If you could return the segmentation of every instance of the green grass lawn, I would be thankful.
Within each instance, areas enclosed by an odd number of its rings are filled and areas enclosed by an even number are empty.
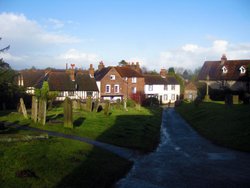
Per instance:
[[[187,121],[196,130],[202,135],[215,143],[228,147],[239,150],[246,151],[250,152],[250,105],[236,105],[228,106],[224,104],[218,103],[209,102],[207,103],[202,103],[197,107],[192,103],[183,103],[178,107],[176,109]]]
[[[65,129],[63,126],[63,108],[56,108],[47,112],[47,122],[45,126],[35,124],[30,121],[32,120],[25,120],[20,114],[16,113],[11,113],[0,116],[0,121],[11,121],[16,123],[53,131],[76,135],[85,137],[104,142],[120,146],[132,148],[140,150],[144,152],[148,152],[152,151],[156,147],[159,142],[160,134],[161,117],[162,113],[160,108],[156,108],[150,109],[143,108],[139,111],[135,109],[130,108],[129,111],[120,110],[112,109],[110,116],[105,116],[103,112],[95,113],[97,112],[90,112],[82,111],[78,110],[74,111],[73,120],[74,118],[74,129]]]
[[[113,183],[125,175],[131,167],[132,163],[111,153],[84,143],[67,139],[51,137],[49,139],[41,140],[35,140],[23,142],[0,142],[0,187],[99,187],[111,187]],[[78,110],[74,112],[74,129],[63,128],[63,108],[56,108],[47,112],[47,122],[45,126],[35,124],[28,120],[24,119],[19,113],[5,111],[0,112],[0,121],[13,122],[17,124],[76,135],[82,136],[116,145],[137,149],[143,152],[148,152],[154,150],[159,141],[162,110],[158,108],[152,109],[141,108],[141,110],[129,109],[128,112],[121,110],[111,110],[110,116],[105,116],[103,112],[98,113],[82,111]],[[38,134],[31,131],[19,131],[12,128],[11,133],[3,133],[6,134],[24,135],[27,134]]]
[[[77,141],[60,138],[50,138],[46,140],[35,140],[27,142],[20,142],[0,143],[0,187],[56,187],[109,187],[126,173],[131,167],[132,163],[113,154],[84,143]]]

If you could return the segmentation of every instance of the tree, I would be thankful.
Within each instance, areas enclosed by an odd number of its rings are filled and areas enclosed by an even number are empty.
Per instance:
[[[124,66],[128,65],[128,62],[124,61],[126,60],[122,60],[117,64],[120,66]]]
[[[18,99],[23,92],[22,91],[18,86],[16,81],[17,75],[17,73],[11,68],[9,64],[5,62],[1,57],[0,60],[0,106],[1,104],[0,108],[5,109],[6,109],[6,104],[8,104],[8,108],[12,108],[15,107],[19,100]],[[0,53],[2,53],[9,49],[11,47],[9,46],[5,47],[0,49]],[[1,41],[1,37],[0,39]]]
[[[175,71],[173,67],[170,67],[168,70],[168,74],[171,75],[175,75]]]

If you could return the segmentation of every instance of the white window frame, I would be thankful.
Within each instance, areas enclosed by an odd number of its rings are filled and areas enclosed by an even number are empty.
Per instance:
[[[132,87],[132,94],[136,94],[137,90],[137,88],[136,87]]]
[[[115,80],[115,75],[110,75],[110,80]]]
[[[164,101],[167,101],[168,99],[168,94],[164,94],[163,97]]]
[[[118,84],[115,84],[114,87],[114,91],[115,93],[119,93],[120,92],[120,88]]]
[[[111,93],[111,85],[109,84],[108,83],[105,87],[105,93]],[[108,88],[109,88],[109,89],[108,90]]]
[[[148,87],[148,91],[153,91],[153,85],[149,85]]]
[[[245,67],[241,66],[239,69],[241,74],[245,74],[246,72],[246,71]]]
[[[225,75],[228,71],[228,70],[224,65],[222,68],[222,71]]]
[[[175,90],[175,85],[171,85],[171,90]]]
[[[137,77],[132,77],[132,83],[137,83]]]
[[[175,98],[175,94],[172,94],[171,96],[171,100],[173,100],[174,102]]]

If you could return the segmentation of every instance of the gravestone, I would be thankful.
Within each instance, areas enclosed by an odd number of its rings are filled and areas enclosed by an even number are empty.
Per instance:
[[[32,104],[31,119],[36,123],[37,122],[38,108],[38,102],[37,97],[33,96],[32,97]]]
[[[20,105],[22,113],[24,117],[24,118],[28,119],[26,108],[24,103],[23,98],[20,98]]]
[[[64,127],[69,128],[73,128],[73,113],[72,106],[72,102],[70,98],[66,97],[64,101]]]
[[[239,95],[233,95],[233,104],[239,104]]]
[[[40,98],[39,100],[39,104],[38,117],[38,123],[42,123],[40,124],[45,125],[46,121],[46,109],[47,101],[44,99]]]
[[[86,103],[86,110],[90,112],[92,111],[92,100],[90,96],[88,96]]]
[[[104,115],[108,116],[109,115],[110,105],[110,101],[108,100],[105,101],[104,110]]]

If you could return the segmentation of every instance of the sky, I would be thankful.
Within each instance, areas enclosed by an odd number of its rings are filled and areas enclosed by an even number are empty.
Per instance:
[[[202,66],[205,60],[220,60],[222,54],[226,54],[228,59],[250,59],[250,0],[244,0],[128,0],[31,0],[0,0],[0,42],[0,49],[10,44],[10,49],[0,55],[12,68],[17,70],[34,67],[41,69],[49,67],[61,69],[66,67],[66,63],[74,64],[79,68],[88,69],[91,63],[96,68],[101,60],[107,66],[115,66],[122,60],[129,62],[138,62],[149,70],[154,70],[158,71],[162,68],[177,67],[193,70]]]

